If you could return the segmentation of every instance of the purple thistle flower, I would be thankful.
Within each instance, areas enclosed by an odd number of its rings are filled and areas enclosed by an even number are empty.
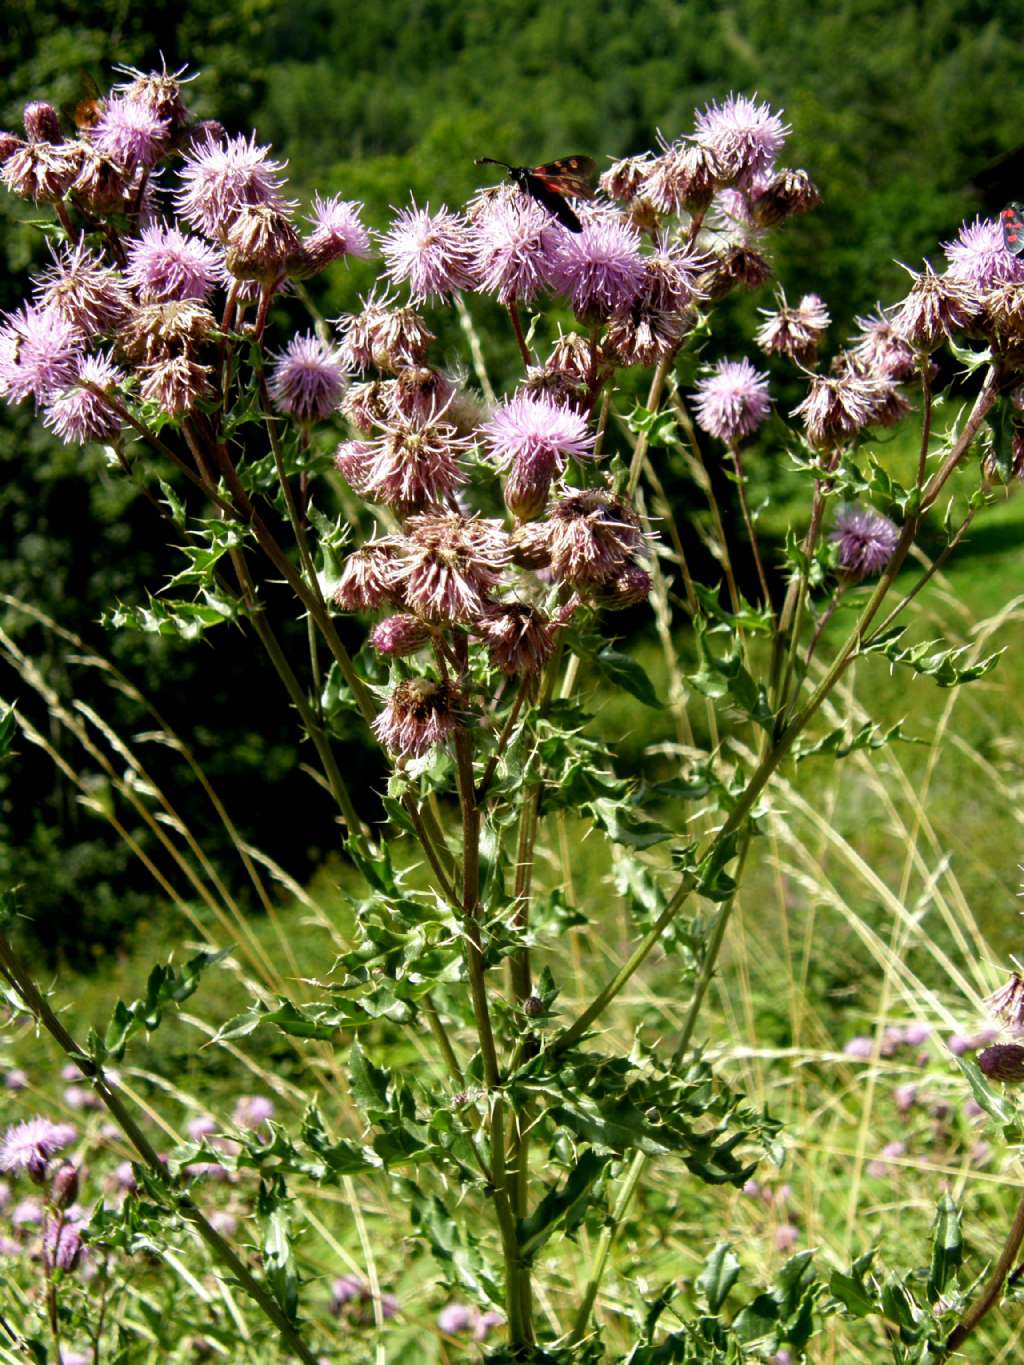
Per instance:
[[[759,179],[763,180],[772,172],[775,160],[790,130],[779,115],[773,112],[767,103],[741,95],[731,94],[720,104],[712,102],[696,116],[696,140],[713,153],[723,179],[734,181],[742,187],[750,187]]]
[[[222,142],[209,134],[205,143],[190,148],[180,172],[183,188],[176,194],[175,205],[179,215],[207,236],[218,237],[225,232],[241,208],[248,205],[265,204],[280,207],[282,203],[279,193],[284,165],[269,159],[269,147],[257,147],[254,133],[249,140],[241,136]]]
[[[79,1230],[81,1223],[69,1213],[59,1219],[47,1218],[43,1231],[43,1263],[49,1269],[56,1269],[70,1274],[79,1267],[84,1251],[84,1247]]]
[[[78,175],[82,166],[83,152],[80,144],[67,144],[55,145],[48,142],[31,140],[10,152],[4,159],[0,176],[11,191],[21,197],[36,202],[55,202],[61,199]]]
[[[80,1184],[80,1168],[71,1162],[64,1162],[58,1169],[54,1175],[51,1186],[50,1197],[51,1201],[57,1208],[67,1209],[77,1200]]]
[[[36,303],[40,308],[53,310],[85,337],[111,332],[122,319],[128,307],[129,300],[122,279],[104,264],[99,256],[88,249],[82,237],[73,247],[65,246],[62,251],[53,253],[53,262],[35,284]]]
[[[893,1099],[897,1109],[902,1114],[908,1114],[918,1103],[918,1087],[912,1083],[907,1083],[896,1087],[893,1092]]]
[[[420,210],[412,200],[409,207],[400,211],[388,231],[381,238],[381,251],[386,263],[385,275],[395,284],[407,283],[413,302],[419,303],[431,298],[440,298],[462,289],[472,288],[476,284],[475,246],[469,226],[464,218],[443,206],[435,213],[431,213],[429,205]]]
[[[955,1056],[960,1056],[972,1051],[977,1051],[993,1043],[998,1036],[998,1030],[993,1028],[986,1028],[972,1035],[956,1034],[951,1036],[948,1040],[949,1049]]]
[[[517,393],[495,409],[491,419],[480,428],[486,451],[502,471],[514,465],[527,465],[538,470],[550,482],[554,475],[562,473],[570,456],[574,460],[593,460],[595,436],[579,414],[557,404],[545,394]]]
[[[125,98],[115,98],[106,102],[90,135],[98,151],[130,171],[153,166],[167,151],[171,125],[146,104]]]
[[[940,277],[927,262],[921,274],[910,271],[913,282],[910,291],[894,313],[892,323],[895,333],[916,348],[930,351],[935,349],[954,333],[968,326],[978,315],[982,303],[974,283],[948,273]]]
[[[485,607],[490,590],[497,584],[510,557],[510,548],[506,533],[498,522],[454,513],[432,512],[413,516],[408,522],[407,535],[397,541],[401,552],[395,565],[393,583],[401,592],[408,607],[427,620],[441,622],[470,622],[478,619]]]
[[[396,602],[395,576],[399,554],[399,542],[397,538],[387,538],[368,542],[346,557],[340,581],[334,593],[335,604],[343,611],[355,611],[375,608],[383,604]]]
[[[860,329],[853,348],[853,354],[859,364],[868,372],[874,372],[894,381],[902,382],[911,378],[917,370],[917,359],[913,349],[903,337],[897,335],[890,321],[880,312],[875,315],[856,319]]]
[[[479,1315],[476,1307],[457,1303],[450,1303],[443,1308],[438,1315],[437,1324],[439,1330],[448,1335],[456,1335],[472,1331]]]
[[[337,1313],[348,1304],[360,1298],[364,1293],[365,1287],[359,1276],[352,1274],[348,1274],[335,1279],[332,1286],[331,1303],[331,1311]]]
[[[818,447],[830,447],[849,439],[873,420],[880,404],[888,395],[889,386],[883,380],[849,371],[836,377],[814,376],[811,381],[808,395],[792,412],[793,416],[802,415],[810,445]]]
[[[546,615],[536,607],[521,602],[502,602],[484,610],[474,625],[474,631],[486,641],[491,663],[508,675],[534,676],[540,672],[554,651],[555,627]]]
[[[243,1096],[238,1102],[234,1112],[233,1119],[236,1125],[253,1130],[258,1129],[274,1116],[275,1108],[274,1103],[268,1096]]]
[[[639,194],[650,202],[659,213],[676,215],[699,212],[707,207],[723,177],[716,155],[711,148],[694,140],[683,140],[664,147],[663,153],[651,162],[646,176],[639,189]]]
[[[992,1079],[1007,1083],[1018,1083],[1024,1079],[1024,1046],[1016,1044],[998,1044],[986,1048],[979,1053],[977,1060],[978,1065],[983,1074]]]
[[[1002,1020],[1013,1031],[1018,1033],[1024,1030],[1024,980],[1019,973],[1014,972],[1003,986],[984,1001],[987,1008],[993,1015]]]
[[[610,198],[629,205],[638,194],[643,192],[644,183],[651,170],[653,160],[649,152],[637,156],[627,157],[613,163],[599,178],[599,188]]]
[[[528,304],[549,285],[562,232],[550,213],[530,197],[502,186],[502,192],[482,200],[473,215],[476,287],[480,292],[493,293],[505,306],[517,301]]]
[[[97,354],[81,360],[73,385],[51,398],[44,411],[43,423],[66,444],[84,444],[90,441],[111,441],[121,429],[122,419],[112,406],[86,385],[94,385],[106,392],[123,384],[126,377],[108,355]]]
[[[64,142],[59,116],[53,105],[45,101],[32,101],[24,107],[22,115],[24,129],[29,140],[57,144]]]
[[[730,445],[757,430],[771,410],[767,374],[756,370],[747,358],[737,361],[720,361],[710,376],[698,382],[694,407],[698,424],[703,430]]]
[[[933,1030],[931,1024],[921,1021],[909,1024],[904,1030],[904,1039],[907,1045],[916,1047],[921,1045],[931,1037]]]
[[[473,1332],[473,1339],[478,1342],[485,1341],[493,1329],[504,1325],[505,1319],[501,1314],[492,1309],[480,1314]]]
[[[688,329],[689,321],[684,315],[676,311],[660,309],[641,302],[626,314],[614,318],[608,325],[605,335],[605,344],[625,366],[651,366],[664,357],[671,355],[681,343]]]
[[[431,630],[418,618],[404,613],[388,617],[373,627],[369,637],[370,646],[378,653],[387,657],[405,657],[417,652],[431,640]]]
[[[11,1222],[13,1227],[17,1229],[33,1226],[37,1226],[42,1223],[44,1212],[41,1202],[33,1197],[19,1201],[11,1212]]]
[[[755,335],[756,344],[767,354],[782,354],[804,365],[813,364],[819,345],[830,322],[828,310],[818,295],[809,293],[803,297],[797,307],[791,307],[782,302],[777,311],[759,309],[766,319]]]
[[[871,1038],[864,1036],[855,1036],[847,1041],[843,1049],[844,1055],[857,1060],[868,1060],[874,1055],[874,1044]]]
[[[345,375],[339,353],[329,347],[313,333],[309,332],[293,337],[280,355],[276,357],[269,381],[269,389],[277,409],[306,421],[325,419],[339,408],[345,381]]]
[[[238,1220],[233,1214],[226,1210],[218,1209],[211,1212],[209,1216],[212,1227],[226,1237],[232,1237],[237,1232]]]
[[[10,1091],[15,1092],[20,1091],[28,1087],[28,1074],[21,1068],[13,1068],[5,1073],[3,1081],[4,1088]]]
[[[836,528],[829,538],[837,543],[839,568],[854,581],[882,572],[890,561],[900,538],[899,528],[888,519],[870,507],[843,505],[836,514]]]
[[[639,297],[646,282],[644,259],[640,250],[641,236],[625,217],[614,211],[592,210],[582,218],[582,231],[578,233],[562,232],[559,237],[557,252],[552,261],[552,283],[555,289],[570,299],[575,312],[582,320],[605,320],[629,308]]]
[[[353,368],[363,371],[372,367],[387,371],[398,371],[405,367],[423,365],[430,342],[436,339],[423,320],[412,308],[391,308],[388,299],[366,299],[362,313],[345,316],[336,320],[343,337],[343,351],[347,361]]]
[[[338,195],[324,200],[318,193],[314,199],[314,213],[308,220],[313,225],[313,231],[304,239],[303,248],[311,263],[311,273],[318,272],[334,261],[346,255],[366,259],[371,255],[369,233],[362,223],[360,215],[364,207],[361,201],[344,201]]]
[[[1004,244],[1002,226],[996,219],[984,219],[977,217],[971,224],[963,223],[956,239],[943,244],[943,250],[949,264],[947,273],[951,277],[963,280],[978,289],[987,290],[998,284],[1019,284],[1024,282],[1024,262],[1007,250]]]
[[[32,1179],[38,1183],[45,1177],[46,1167],[51,1157],[75,1140],[76,1129],[68,1124],[55,1124],[47,1119],[39,1117],[9,1126],[0,1142],[0,1171],[26,1170]]]
[[[83,337],[75,326],[53,309],[24,304],[20,312],[7,315],[6,325],[0,329],[0,392],[8,402],[17,403],[32,395],[40,405],[55,392],[73,382],[76,377]]]
[[[373,440],[363,443],[358,474],[362,484],[360,490],[365,496],[407,513],[431,503],[442,502],[466,482],[466,474],[459,460],[470,444],[468,438],[458,436],[454,426],[443,419],[443,414],[430,414],[424,422],[405,415],[396,409],[380,429],[381,434]]]
[[[186,76],[187,66],[170,73],[164,63],[161,70],[145,73],[135,68],[126,66],[115,68],[126,75],[131,76],[132,80],[115,87],[116,92],[130,101],[148,108],[161,119],[166,119],[175,127],[183,126],[190,116],[182,98],[181,85],[193,78]]]
[[[421,678],[402,681],[392,691],[386,706],[373,723],[373,731],[382,744],[393,753],[408,758],[420,757],[436,745],[443,742],[460,724],[459,713],[464,703],[459,689],[449,682],[437,682]]]
[[[596,489],[570,493],[553,505],[549,519],[547,545],[550,553],[552,575],[556,580],[584,590],[598,588],[616,577],[627,562],[641,549],[643,541],[637,517],[624,502],[610,494]]]
[[[224,278],[223,253],[194,236],[185,234],[176,228],[155,224],[144,229],[139,237],[129,243],[126,277],[130,284],[138,290],[141,300],[146,303],[193,299],[205,303],[214,289]]]
[[[681,310],[704,295],[699,281],[713,263],[712,259],[694,243],[674,244],[659,236],[655,241],[654,250],[643,259],[646,278],[643,294],[643,301],[654,309],[665,310]]]
[[[200,1142],[206,1137],[211,1136],[218,1131],[218,1123],[211,1115],[198,1115],[188,1120],[186,1127],[187,1134],[192,1141]]]
[[[201,397],[208,396],[211,391],[209,381],[210,367],[199,364],[184,355],[177,355],[143,367],[141,371],[142,379],[140,394],[145,401],[153,403],[170,417],[176,417],[191,410]]]
[[[800,1231],[795,1225],[786,1223],[778,1225],[775,1229],[774,1239],[777,1250],[784,1253],[790,1251],[798,1242],[800,1238]]]

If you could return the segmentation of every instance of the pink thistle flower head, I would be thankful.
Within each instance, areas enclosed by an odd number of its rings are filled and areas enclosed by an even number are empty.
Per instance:
[[[204,1138],[211,1136],[218,1131],[218,1124],[212,1116],[206,1115],[198,1115],[188,1120],[186,1130],[190,1139],[195,1142],[202,1142]]]
[[[696,140],[713,153],[723,178],[737,183],[742,187],[749,187],[772,172],[776,158],[790,130],[779,114],[775,113],[767,103],[743,95],[731,94],[721,104],[713,102],[698,114],[696,121]]]
[[[474,624],[474,631],[484,639],[487,645],[491,663],[509,676],[534,677],[540,673],[553,652],[555,640],[555,626],[543,612],[531,605],[519,602],[503,602],[487,608]]]
[[[599,588],[618,576],[621,570],[642,549],[643,539],[636,514],[618,497],[597,489],[569,493],[552,507],[548,527],[547,542],[553,578],[582,590]]]
[[[77,1130],[69,1124],[56,1124],[47,1119],[38,1117],[15,1124],[8,1128],[0,1141],[0,1171],[25,1170],[36,1183],[41,1183],[45,1178],[47,1165],[54,1155],[75,1140]]]
[[[713,264],[712,258],[694,243],[680,244],[672,243],[662,236],[655,239],[654,250],[643,259],[646,277],[643,300],[653,308],[661,310],[681,310],[703,296],[701,278]]]
[[[45,101],[33,101],[24,107],[22,116],[24,129],[28,140],[58,144],[63,141],[59,115],[53,105]]]
[[[471,1306],[458,1303],[450,1303],[443,1308],[438,1315],[437,1324],[439,1330],[448,1335],[457,1335],[472,1331],[479,1316],[478,1310]]]
[[[385,708],[373,722],[374,732],[385,747],[397,755],[409,758],[421,757],[452,734],[460,725],[459,715],[464,705],[462,694],[454,684],[446,681],[437,682],[423,678],[406,680],[398,684],[392,692]]]
[[[174,355],[142,368],[141,398],[153,403],[168,416],[176,417],[190,411],[201,398],[209,396],[211,392],[209,380],[211,369],[192,360],[186,355]]]
[[[430,628],[417,617],[405,614],[391,616],[376,624],[370,632],[369,641],[372,648],[378,653],[387,657],[406,657],[419,651],[431,640]]]
[[[52,144],[47,141],[31,141],[9,151],[4,159],[0,174],[7,187],[18,196],[36,202],[55,202],[61,199],[80,173],[83,159],[81,146],[74,144]]]
[[[888,384],[870,375],[860,375],[850,369],[836,377],[814,376],[811,381],[808,395],[793,411],[792,415],[802,417],[810,444],[817,447],[831,448],[850,439],[874,419],[879,404],[888,394]]]
[[[401,553],[395,567],[395,582],[410,610],[433,622],[472,622],[480,616],[510,557],[508,537],[499,522],[447,512],[424,512],[410,518],[406,536],[399,540]]]
[[[980,313],[981,301],[977,287],[974,283],[948,273],[940,277],[926,261],[924,270],[920,274],[910,271],[913,282],[910,291],[894,313],[892,323],[895,333],[917,349],[933,351],[952,335],[968,326]]]
[[[429,343],[436,339],[420,315],[411,308],[392,308],[388,300],[371,297],[365,301],[363,312],[344,316],[336,320],[343,338],[343,350],[348,364],[361,372],[373,367],[389,372],[396,372],[406,367],[424,364]]]
[[[66,444],[84,444],[90,441],[110,442],[121,430],[122,420],[118,413],[91,385],[107,393],[125,383],[125,375],[113,362],[110,356],[101,353],[86,357],[80,362],[75,381],[71,387],[52,396],[44,412],[44,425],[51,430]]]
[[[368,259],[371,254],[369,233],[362,223],[360,215],[364,207],[360,201],[345,201],[338,195],[324,200],[317,194],[314,200],[314,213],[308,220],[314,229],[303,241],[303,248],[311,263],[310,273],[317,273],[334,261],[346,256]]]
[[[481,292],[494,294],[502,304],[508,305],[517,301],[528,305],[550,282],[562,231],[550,214],[537,202],[520,192],[502,187],[502,192],[480,200],[473,217],[477,287]]]
[[[129,171],[152,167],[167,152],[171,128],[169,121],[161,117],[147,104],[126,98],[116,98],[105,102],[97,122],[90,135],[97,150]]]
[[[223,235],[241,209],[247,205],[266,204],[280,208],[283,165],[269,158],[269,147],[257,146],[254,133],[250,139],[240,136],[223,142],[210,134],[204,143],[190,148],[180,172],[182,187],[174,199],[178,214],[205,235],[215,237]]]
[[[430,413],[425,421],[410,417],[395,408],[381,428],[380,436],[364,445],[365,463],[360,471],[362,482],[361,492],[368,497],[397,509],[405,514],[432,503],[443,501],[466,481],[466,474],[459,460],[470,444],[467,438],[458,436],[453,425],[443,420],[443,414]]]
[[[480,429],[486,450],[499,467],[510,471],[504,490],[506,505],[519,519],[528,520],[539,515],[544,508],[553,479],[562,473],[569,457],[581,460],[593,457],[595,439],[582,416],[543,393],[520,393],[498,406],[489,422]]]
[[[65,246],[61,251],[53,253],[53,261],[36,284],[36,301],[40,307],[53,309],[85,337],[113,331],[127,311],[129,300],[123,283],[119,276],[105,265],[99,255],[89,250],[82,237],[73,247]]]
[[[243,1096],[236,1105],[233,1117],[234,1121],[238,1126],[250,1129],[258,1129],[274,1116],[275,1106],[270,1097],[255,1095],[257,1096]]]
[[[293,337],[280,355],[276,357],[269,379],[269,389],[275,405],[279,411],[291,414],[303,421],[322,420],[338,410],[345,382],[345,376],[340,355],[310,332]]]
[[[881,572],[889,563],[898,543],[900,535],[899,528],[887,518],[870,507],[844,504],[837,512],[835,529],[829,538],[837,545],[839,569],[846,575],[856,581]]]
[[[880,311],[873,315],[856,319],[860,330],[853,347],[853,353],[857,361],[866,371],[875,372],[897,382],[903,382],[911,378],[917,370],[917,358],[911,345],[901,336],[897,334],[888,318]]]
[[[556,290],[569,298],[578,317],[586,321],[603,321],[629,308],[639,297],[647,281],[638,230],[617,211],[593,210],[583,216],[581,233],[560,233],[557,253],[552,264],[552,283]]]
[[[698,424],[702,429],[727,444],[731,444],[755,432],[769,414],[771,404],[767,374],[756,370],[747,358],[737,361],[721,361],[708,377],[698,382],[694,407]]]
[[[19,312],[8,316],[6,323],[0,330],[0,391],[8,402],[17,403],[32,395],[40,405],[76,379],[83,340],[79,329],[54,309],[25,305]]]
[[[777,311],[760,309],[766,320],[755,334],[756,344],[767,354],[785,355],[803,365],[813,364],[820,344],[830,321],[830,316],[824,303],[817,294],[804,295],[797,307],[790,307],[782,301]]]
[[[341,578],[334,595],[335,604],[343,611],[354,611],[377,607],[386,602],[395,602],[395,572],[399,555],[399,542],[394,537],[368,542],[346,557]]]
[[[189,115],[183,99],[182,86],[192,78],[186,75],[187,66],[170,73],[163,63],[161,70],[146,73],[131,67],[119,67],[118,70],[132,79],[115,87],[117,93],[130,102],[144,106],[161,119],[166,120],[175,128],[183,127],[188,120]]]
[[[428,205],[420,210],[413,200],[409,207],[400,211],[388,231],[381,237],[381,251],[386,263],[385,275],[395,284],[407,284],[414,303],[419,303],[431,298],[441,299],[456,291],[473,287],[476,282],[474,241],[467,220],[443,206],[433,214]]]
[[[651,162],[639,192],[660,213],[676,215],[699,212],[707,207],[724,176],[713,149],[699,141],[685,140],[668,145],[663,143],[663,153]]]
[[[1000,1019],[1014,1032],[1024,1032],[1024,978],[1015,971],[1002,987],[985,1000],[985,1006],[996,1017]]]
[[[85,1248],[80,1233],[80,1221],[72,1218],[69,1212],[60,1219],[48,1218],[44,1227],[42,1252],[44,1265],[49,1269],[58,1269],[65,1273],[73,1273],[81,1263]]]
[[[644,183],[651,170],[652,158],[648,152],[638,156],[624,158],[613,163],[599,178],[599,187],[609,198],[628,204],[643,191]]]
[[[154,224],[143,229],[139,237],[128,243],[126,277],[131,285],[137,289],[142,302],[158,302],[192,299],[207,303],[215,287],[224,279],[223,254],[197,237],[183,233],[175,227]]]
[[[955,240],[943,244],[943,251],[947,259],[949,276],[963,281],[984,292],[997,284],[1024,284],[1024,262],[1005,248],[1002,225],[995,219],[977,217],[971,224],[963,224]]]

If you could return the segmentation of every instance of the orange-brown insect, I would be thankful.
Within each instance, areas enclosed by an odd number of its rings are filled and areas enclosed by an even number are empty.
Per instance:
[[[492,164],[504,167],[513,181],[541,204],[569,230],[577,233],[582,231],[582,223],[563,196],[591,198],[594,193],[587,181],[596,169],[596,163],[587,155],[574,155],[532,167],[518,167],[490,158],[477,158],[475,164]]]
[[[103,111],[104,103],[100,89],[95,80],[84,68],[80,68],[80,84],[85,95],[75,105],[72,116],[76,128],[81,131],[88,131],[94,128],[98,122]]]

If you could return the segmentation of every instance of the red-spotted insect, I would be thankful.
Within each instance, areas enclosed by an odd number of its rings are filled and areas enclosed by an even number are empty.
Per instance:
[[[477,158],[475,164],[492,164],[504,167],[513,181],[523,190],[544,206],[561,224],[574,233],[582,232],[582,224],[564,196],[570,196],[589,199],[594,193],[587,181],[596,169],[596,162],[587,155],[574,155],[532,167],[518,167],[490,158]]]
[[[1004,245],[1008,251],[1015,255],[1020,255],[1024,250],[1024,204],[1013,201],[1002,210],[1000,216],[1002,225]]]

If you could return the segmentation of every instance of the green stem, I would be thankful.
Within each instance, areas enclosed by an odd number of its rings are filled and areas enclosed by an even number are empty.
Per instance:
[[[659,406],[666,378],[674,363],[676,351],[674,350],[661,358],[654,372],[648,394],[646,408],[651,419]],[[643,430],[638,434],[629,469],[626,491],[628,499],[633,500],[649,445],[649,428]]]

